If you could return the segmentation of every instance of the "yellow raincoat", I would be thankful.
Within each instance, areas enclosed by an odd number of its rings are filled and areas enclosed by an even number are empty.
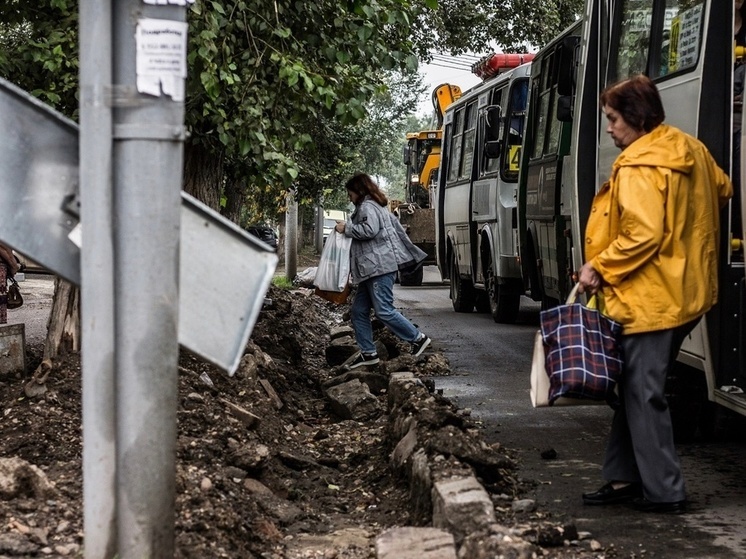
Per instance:
[[[586,259],[601,276],[607,314],[624,325],[624,333],[629,334],[668,329],[684,324],[704,314],[717,302],[719,211],[732,195],[732,184],[700,141],[671,126],[662,124],[629,145],[614,162],[610,179],[600,190],[594,199],[586,230],[585,247]]]

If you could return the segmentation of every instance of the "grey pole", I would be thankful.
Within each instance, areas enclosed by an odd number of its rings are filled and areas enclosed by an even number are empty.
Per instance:
[[[286,222],[285,235],[285,277],[289,280],[293,280],[297,274],[298,225],[298,205],[295,196],[295,190],[292,189],[288,191],[287,198]]]
[[[114,238],[116,366],[118,558],[123,559],[174,557],[174,520],[178,342],[177,344],[180,204],[183,162],[184,104],[164,94],[153,96],[139,93],[136,72],[136,27],[146,18],[184,22],[185,8],[172,5],[145,5],[142,0],[114,0],[114,79],[115,87],[114,134]]]
[[[321,252],[323,248],[323,238],[324,216],[324,207],[319,203],[316,207],[315,220],[315,228],[314,245],[317,253]]]
[[[116,513],[115,488],[116,468],[114,336],[114,287],[112,217],[112,119],[110,103],[112,65],[111,31],[111,0],[81,0],[79,9],[80,41],[80,132],[79,147],[82,238],[81,257],[83,432],[83,481],[85,544],[85,559],[113,558],[116,552]]]

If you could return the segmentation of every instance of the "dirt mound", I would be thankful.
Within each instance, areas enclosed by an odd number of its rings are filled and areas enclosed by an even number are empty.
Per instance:
[[[325,350],[330,340],[330,330],[343,324],[342,307],[325,302],[306,289],[283,290],[272,287],[237,373],[231,377],[186,351],[180,356],[176,497],[176,557],[188,558],[216,557],[278,559],[325,558],[365,559],[375,557],[372,540],[387,527],[417,524],[421,519],[412,518],[407,484],[393,474],[388,462],[392,444],[386,438],[387,414],[364,421],[340,420],[330,409],[321,387],[338,372],[326,364]],[[34,483],[20,483],[0,498],[0,519],[6,528],[0,531],[0,557],[78,557],[83,546],[81,456],[81,383],[79,355],[70,355],[54,363],[41,395],[31,399],[23,393],[30,374],[0,379],[0,402],[3,411],[0,456],[24,461],[26,470],[42,478]],[[416,375],[448,374],[446,359],[435,351],[415,364]],[[500,497],[509,503],[519,491],[518,482],[507,473],[499,487]],[[392,358],[402,349],[395,339],[379,333]],[[28,347],[31,372],[41,362],[41,347]],[[512,522],[515,516],[506,506],[501,521]]]

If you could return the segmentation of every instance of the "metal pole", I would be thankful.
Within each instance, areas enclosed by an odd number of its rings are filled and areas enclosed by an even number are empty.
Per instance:
[[[146,18],[184,22],[186,14],[185,8],[172,5],[145,5],[142,0],[114,0],[114,73],[115,93],[114,130],[115,299],[117,430],[117,496],[118,558],[123,559],[174,557],[174,521],[178,343],[177,339],[178,307],[180,196],[183,168],[184,104],[164,94],[153,96],[139,92],[136,70],[136,29]]]
[[[114,337],[114,287],[112,217],[112,120],[110,101],[112,65],[111,31],[111,0],[81,0],[79,9],[80,41],[80,187],[82,235],[81,260],[83,432],[83,481],[85,544],[84,551],[86,559],[112,558],[116,552],[116,506],[115,495],[116,463]]]

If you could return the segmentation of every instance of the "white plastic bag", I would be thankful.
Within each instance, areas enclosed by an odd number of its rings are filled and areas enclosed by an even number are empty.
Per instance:
[[[327,291],[342,292],[348,284],[350,271],[350,250],[352,239],[335,230],[328,237],[324,245],[313,284],[321,290]]]

